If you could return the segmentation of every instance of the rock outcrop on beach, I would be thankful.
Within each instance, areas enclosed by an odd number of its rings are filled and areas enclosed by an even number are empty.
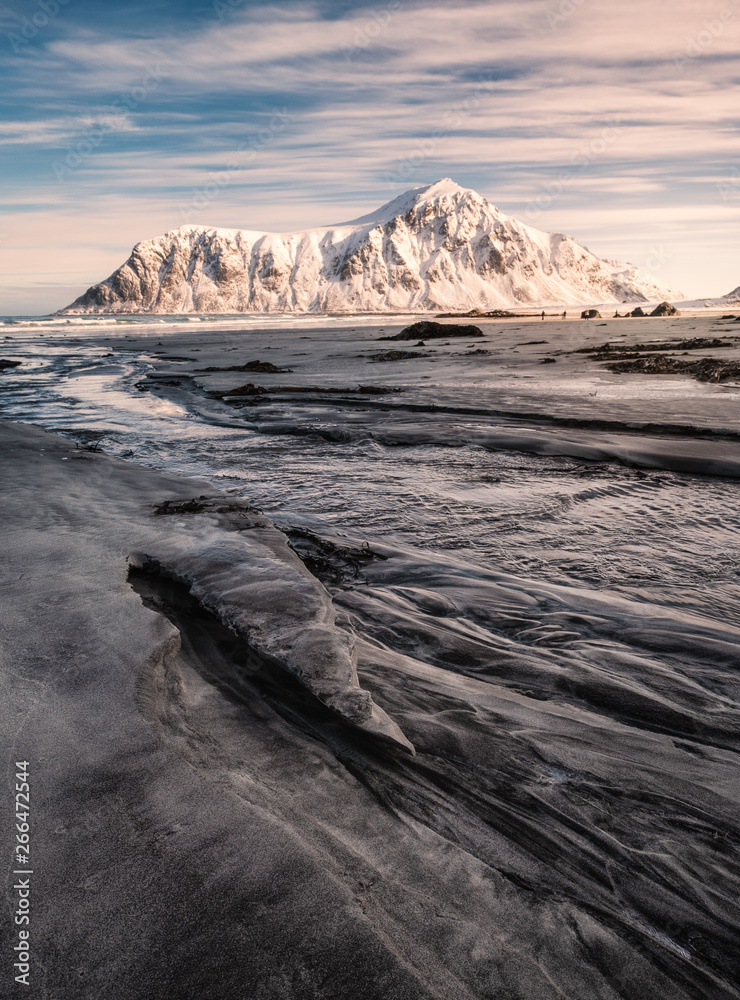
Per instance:
[[[666,301],[662,301],[655,309],[651,311],[650,316],[676,316],[680,315],[680,311],[670,303]]]
[[[472,324],[445,324],[433,321],[422,320],[404,328],[397,334],[387,339],[398,340],[433,339],[456,337],[472,338],[484,336],[480,328]]]
[[[66,314],[122,313],[361,312],[402,312],[488,310],[515,306],[576,305],[587,301],[606,302],[641,301],[682,298],[681,294],[656,285],[651,277],[628,263],[601,260],[570,236],[543,232],[506,215],[478,194],[447,179],[409,191],[369,215],[341,225],[279,235],[245,229],[226,230],[189,225],[136,245],[127,261],[106,280],[93,286],[62,312]]]

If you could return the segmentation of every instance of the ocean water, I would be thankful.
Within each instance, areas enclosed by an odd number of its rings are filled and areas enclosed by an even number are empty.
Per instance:
[[[740,385],[702,383],[683,376],[618,376],[578,348],[595,344],[722,336],[734,343],[720,356],[738,358],[738,329],[716,314],[664,320],[482,323],[483,338],[397,343],[382,342],[409,321],[402,317],[259,317],[2,320],[2,357],[23,362],[1,374],[0,416],[43,426],[132,462],[201,479],[260,508],[288,535],[345,613],[358,640],[360,679],[418,748],[414,762],[389,764],[355,748],[353,760],[370,790],[409,824],[418,824],[506,882],[516,920],[550,927],[543,962],[554,997],[737,997],[740,881],[738,786],[740,590]],[[256,360],[291,370],[281,373],[211,371]],[[218,396],[247,382],[265,388],[259,395]],[[532,977],[521,996],[552,995]],[[394,361],[373,357],[398,348],[418,355]],[[570,955],[568,972],[558,967],[557,949]],[[536,932],[526,948],[544,947]]]
[[[0,326],[4,357],[23,357],[23,366],[2,375],[2,415],[60,430],[86,442],[98,438],[104,451],[161,469],[211,479],[217,487],[245,497],[283,526],[298,525],[331,535],[344,532],[414,544],[433,552],[465,552],[473,562],[562,584],[606,589],[669,606],[689,608],[739,623],[740,540],[735,479],[740,477],[740,385],[708,386],[686,378],[612,376],[588,358],[562,372],[570,357],[543,368],[542,356],[574,348],[571,339],[586,331],[596,343],[617,333],[643,340],[640,328],[625,333],[624,320],[597,331],[585,324],[508,323],[479,342],[427,346],[433,357],[389,363],[367,361],[374,352],[412,345],[376,342],[404,325],[400,319],[382,328],[371,318],[327,320],[249,317],[231,320],[27,319]],[[216,389],[246,382],[351,388],[365,381],[403,390],[386,396],[278,396],[254,406],[229,405],[207,399],[189,379],[194,369],[253,360],[252,355],[294,369],[290,375],[216,373],[199,379]],[[715,336],[721,321],[702,317],[648,329],[653,338],[695,336],[701,323]],[[149,375],[184,383],[140,386]],[[464,357],[468,350],[491,349],[492,355]],[[546,335],[549,343],[510,346]],[[705,475],[718,467],[730,475]]]

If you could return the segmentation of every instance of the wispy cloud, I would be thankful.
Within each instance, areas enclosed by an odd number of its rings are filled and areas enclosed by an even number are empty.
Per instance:
[[[543,189],[595,144],[609,122],[619,121],[619,135],[570,179],[559,196],[546,205],[535,224],[598,242],[600,253],[623,253],[625,218],[638,253],[660,230],[672,247],[662,279],[696,294],[720,293],[738,283],[737,260],[727,253],[726,234],[737,233],[736,201],[720,197],[718,185],[740,161],[736,56],[740,22],[740,0],[719,0],[715,12],[702,0],[569,4],[570,16],[552,23],[558,0],[468,2],[454,7],[432,0],[361,7],[335,4],[233,5],[221,16],[213,5],[162,0],[147,18],[127,19],[101,3],[97,19],[69,4],[35,43],[34,57],[7,46],[1,56],[9,83],[0,97],[0,149],[6,186],[2,200],[33,229],[42,204],[47,236],[14,267],[52,271],[59,252],[77,264],[80,285],[100,278],[121,260],[133,241],[182,224],[182,206],[227,176],[192,219],[203,224],[287,230],[354,217],[390,198],[388,176],[408,177],[408,186],[448,175],[486,195],[504,210],[520,216]],[[52,164],[65,162],[118,100],[116,127],[59,182]],[[697,227],[718,232],[717,253],[708,246],[690,267],[676,248],[690,246]],[[142,100],[124,102],[154,66],[168,68],[160,85]],[[289,116],[290,127],[263,138],[276,114]],[[698,50],[686,64],[675,59],[695,39]],[[239,150],[259,150],[238,171]]]

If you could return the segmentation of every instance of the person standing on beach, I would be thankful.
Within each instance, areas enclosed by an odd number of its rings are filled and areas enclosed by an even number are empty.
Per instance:
[[[541,318],[544,322],[545,316],[545,311],[543,310],[541,314]]]

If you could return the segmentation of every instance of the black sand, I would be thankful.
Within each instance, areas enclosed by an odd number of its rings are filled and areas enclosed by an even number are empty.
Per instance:
[[[723,1000],[740,996],[740,783],[738,779],[738,629],[696,616],[551,584],[530,585],[491,570],[473,584],[463,560],[430,554],[420,585],[419,566],[401,547],[375,546],[381,557],[361,560],[364,583],[328,574],[340,632],[357,641],[359,682],[415,746],[416,758],[359,730],[316,702],[289,674],[238,655],[218,615],[238,602],[209,592],[197,565],[203,539],[221,538],[224,580],[238,539],[254,529],[206,509],[162,509],[164,501],[216,495],[206,484],[179,480],[92,453],[36,429],[2,423],[3,721],[12,760],[29,759],[32,794],[33,907],[32,942],[33,995],[63,1000],[91,997],[127,1000],[269,998],[592,1000]],[[188,561],[198,593],[153,573],[130,573],[130,555],[144,551]],[[274,531],[272,545],[286,569],[281,591],[287,608],[317,591]]]

